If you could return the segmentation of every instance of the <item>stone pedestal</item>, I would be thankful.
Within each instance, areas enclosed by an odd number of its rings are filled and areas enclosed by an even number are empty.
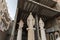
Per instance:
[[[36,29],[32,28],[27,28],[28,32],[28,40],[35,40],[35,39],[34,36],[35,38],[34,34],[34,30]]]

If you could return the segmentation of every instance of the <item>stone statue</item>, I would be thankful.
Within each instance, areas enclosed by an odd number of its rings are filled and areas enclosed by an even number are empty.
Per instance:
[[[39,24],[39,25],[41,33],[41,40],[46,40],[46,36],[44,27],[44,23],[42,19],[40,17]]]
[[[34,35],[34,27],[33,27],[35,24],[35,20],[33,16],[32,17],[32,13],[31,12],[28,18],[27,17],[27,21],[28,29],[27,27],[28,33],[28,40],[35,40]]]
[[[22,20],[20,20],[19,25],[17,37],[17,40],[22,40],[22,30],[24,23]]]

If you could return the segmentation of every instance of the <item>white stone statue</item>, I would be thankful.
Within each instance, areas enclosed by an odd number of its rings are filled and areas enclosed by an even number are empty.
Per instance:
[[[17,40],[22,40],[22,29],[24,24],[22,20],[20,20],[19,25],[17,37]]]
[[[41,40],[46,40],[46,36],[44,27],[44,23],[42,19],[40,17],[39,24],[39,25],[41,33]]]
[[[44,27],[44,23],[42,19],[40,17],[39,24],[40,28],[43,29]]]
[[[30,26],[33,28],[32,26],[36,25],[35,24],[35,20],[31,12],[29,16],[27,19],[27,24],[30,29],[29,25]]]
[[[28,18],[27,17],[27,21],[28,29],[27,27],[28,33],[28,40],[35,40],[35,39],[34,36],[35,38],[34,34],[34,30],[33,26],[35,25],[35,20],[33,16],[32,17],[32,13],[31,12]]]

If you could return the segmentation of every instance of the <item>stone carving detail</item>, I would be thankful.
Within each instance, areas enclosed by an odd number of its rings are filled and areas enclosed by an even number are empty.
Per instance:
[[[46,40],[45,30],[44,27],[44,23],[42,19],[40,17],[39,24],[39,25],[41,33],[41,40]]]
[[[4,14],[0,15],[0,30],[3,31],[3,32],[8,30],[10,25],[10,20],[9,22],[5,20],[7,19],[3,18],[3,15]]]
[[[22,20],[20,20],[19,25],[17,37],[17,40],[22,40],[22,29],[24,24]]]
[[[55,32],[54,34],[55,36],[55,38],[56,40],[59,36],[59,32]]]
[[[27,17],[27,21],[28,29],[27,27],[28,33],[28,40],[35,40],[34,36],[34,32],[35,28],[32,27],[35,25],[35,20],[33,16],[32,17],[32,13],[31,12],[28,18]]]

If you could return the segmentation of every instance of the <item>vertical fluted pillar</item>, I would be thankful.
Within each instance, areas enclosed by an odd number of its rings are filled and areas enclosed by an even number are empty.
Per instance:
[[[35,40],[34,36],[34,32],[35,28],[32,27],[35,25],[35,20],[32,15],[32,14],[31,12],[28,18],[27,17],[27,21],[28,29],[27,27],[28,33],[28,40]]]
[[[41,38],[42,40],[46,40],[46,35],[45,34],[44,23],[43,21],[40,17],[39,24],[39,25],[41,33]]]
[[[22,32],[23,24],[24,24],[22,20],[20,20],[19,25],[17,37],[17,40],[22,40]]]

